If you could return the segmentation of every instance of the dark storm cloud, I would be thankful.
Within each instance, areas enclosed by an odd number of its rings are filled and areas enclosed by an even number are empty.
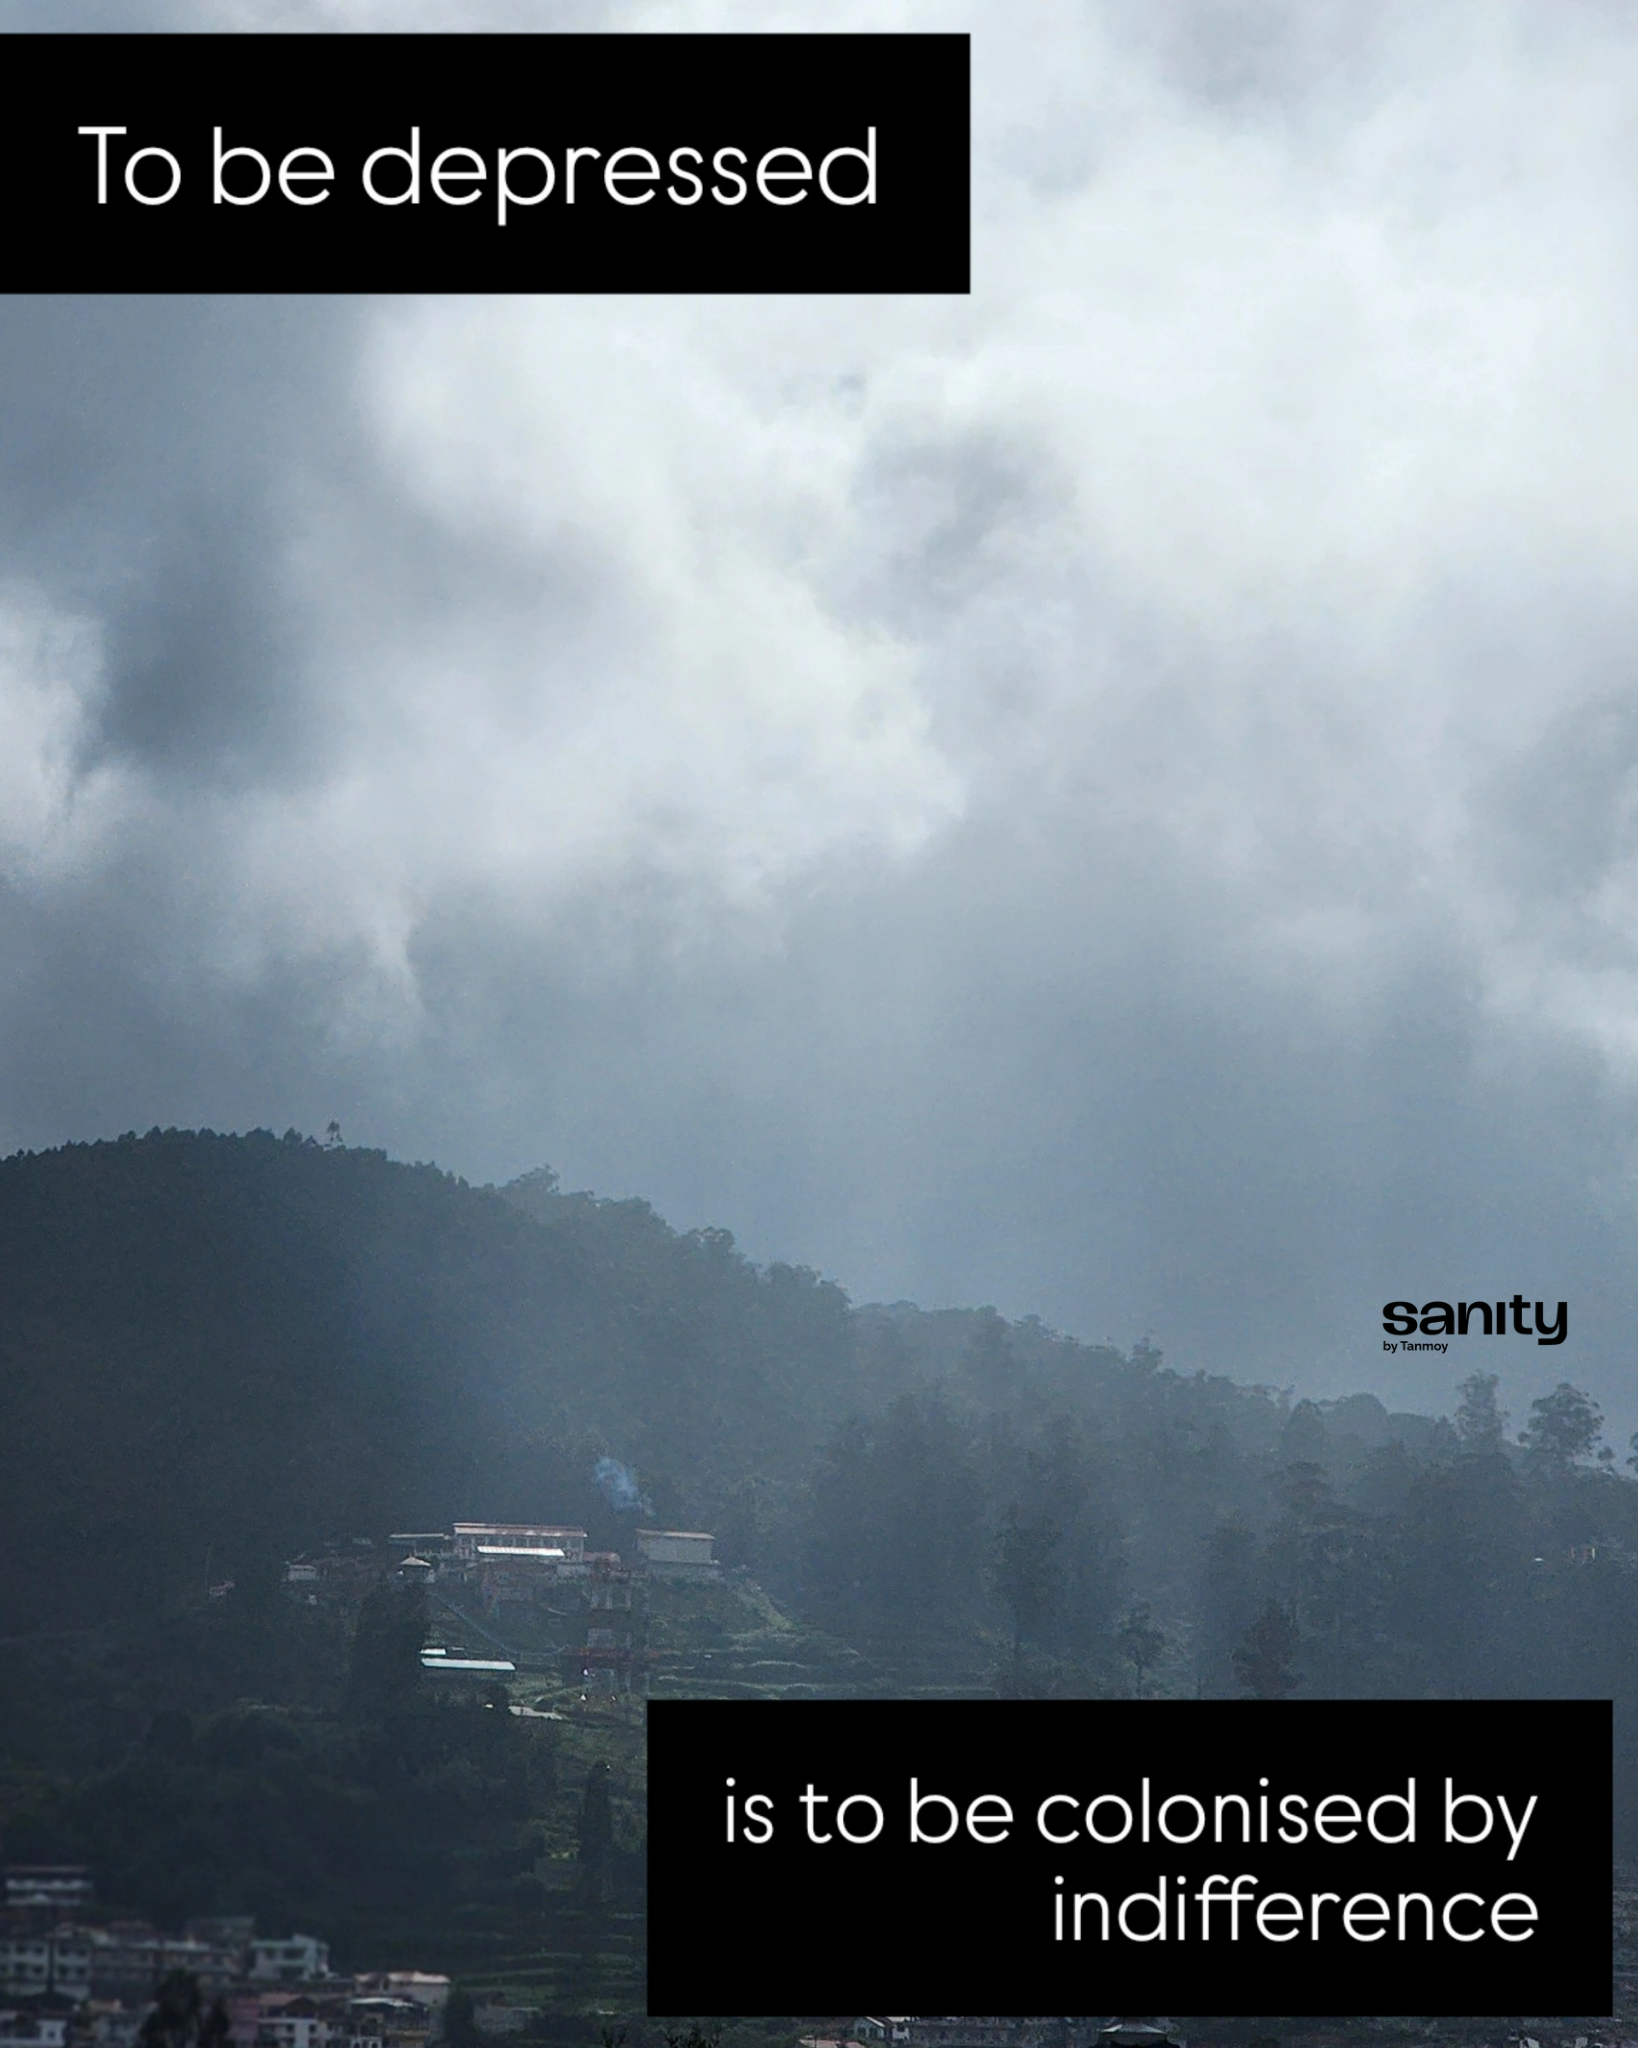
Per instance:
[[[680,1223],[727,1222],[755,1253],[812,1260],[862,1294],[979,1301],[1258,1379],[1440,1408],[1475,1354],[1429,1367],[1380,1354],[1384,1300],[1506,1293],[1571,1299],[1571,1345],[1505,1361],[1513,1407],[1568,1374],[1627,1414],[1638,1052],[1638,625],[1627,558],[1638,436],[1628,360],[1638,244],[1625,45],[1585,9],[1520,42],[1525,15],[1457,5],[1405,13],[1179,4],[1038,13],[993,47],[979,102],[978,291],[971,302],[4,302],[0,346],[0,1140],[35,1145],[158,1122],[323,1127],[489,1178],[551,1160],[572,1183],[649,1195]],[[253,6],[142,12],[144,26],[381,26],[385,9]],[[470,8],[473,26],[543,21],[540,9]]]
[[[145,299],[10,299],[0,302],[0,349],[8,369],[0,394],[0,528],[9,576],[27,578],[65,609],[89,608],[100,621],[105,655],[96,716],[82,736],[83,749],[206,779],[278,772],[282,757],[303,745],[307,718],[300,633],[281,583],[300,486],[347,432],[350,308],[331,302]]]
[[[1137,850],[1059,817],[1049,849],[998,816],[961,828],[912,882],[831,892],[789,921],[777,965],[750,954],[569,976],[509,945],[487,956],[467,924],[427,932],[424,982],[451,1032],[440,1146],[458,1154],[466,1121],[550,1122],[567,1176],[647,1192],[687,1221],[728,1216],[765,1256],[792,1248],[872,1295],[979,1300],[1123,1343],[1147,1331],[1181,1363],[1327,1390],[1368,1384],[1399,1404],[1445,1406],[1453,1382],[1477,1363],[1502,1369],[1518,1410],[1565,1371],[1596,1381],[1618,1415],[1627,1414],[1619,1363],[1634,1304],[1623,1251],[1631,1231],[1621,1186],[1631,1127],[1587,1053],[1512,1041],[1478,1018],[1482,965],[1457,929],[1400,935],[1391,980],[1357,1007],[1329,1004],[1298,983],[1277,992],[1243,955],[1244,921],[1225,900],[1180,902]],[[1505,1287],[1577,1302],[1573,1354],[1465,1353],[1455,1368],[1381,1357],[1381,1303],[1400,1295],[1469,1297]],[[494,1020],[512,1057],[497,1062]]]

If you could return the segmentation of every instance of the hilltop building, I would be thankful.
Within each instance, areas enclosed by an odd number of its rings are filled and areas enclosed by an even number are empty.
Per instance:
[[[635,1531],[640,1563],[653,1578],[708,1582],[721,1578],[721,1566],[713,1559],[714,1536],[706,1532],[644,1529]]]
[[[455,1558],[472,1563],[485,1558],[519,1558],[550,1563],[579,1562],[584,1555],[587,1532],[582,1528],[554,1525],[524,1525],[458,1522],[454,1525],[452,1551]]]

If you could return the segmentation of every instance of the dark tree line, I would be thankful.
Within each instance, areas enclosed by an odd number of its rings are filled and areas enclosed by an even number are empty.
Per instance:
[[[1512,1437],[1491,1375],[1473,1374],[1454,1392],[1452,1419],[1405,1431],[1367,1401],[1296,1405],[1275,1430],[1245,1426],[1219,1383],[1174,1378],[1151,1355],[1124,1368],[1128,1396],[1148,1378],[1150,1396],[1079,1416],[1020,1398],[1003,1414],[981,1404],[963,1371],[836,1430],[793,1514],[784,1565],[790,1595],[811,1614],[878,1647],[942,1644],[951,1656],[990,1665],[1002,1686],[1087,1694],[1412,1696],[1610,1695],[1619,1702],[1628,1814],[1638,1793],[1638,1485],[1600,1444],[1602,1417],[1585,1393],[1565,1383],[1542,1394]]]
[[[299,1136],[158,1133],[0,1162],[0,1625],[13,1646],[0,1680],[0,1742],[13,1754],[97,1780],[134,1831],[155,1782],[205,1801],[224,1771],[247,1803],[239,1832],[272,1837],[320,1779],[336,1812],[377,1809],[388,1838],[405,1770],[460,1833],[453,1787],[494,1812],[524,1747],[489,1749],[482,1708],[456,1727],[409,1712],[422,1617],[384,1595],[366,1604],[351,1642],[280,1596],[280,1561],[323,1540],[486,1516],[581,1521],[598,1547],[629,1547],[632,1524],[594,1483],[604,1452],[632,1466],[657,1522],[717,1530],[726,1562],[751,1568],[797,1616],[866,1651],[884,1676],[1034,1692],[1153,1694],[1593,1694],[1619,1701],[1623,1815],[1638,1811],[1638,1486],[1582,1390],[1546,1388],[1515,1428],[1483,1373],[1448,1391],[1449,1416],[1391,1413],[1371,1395],[1292,1406],[1269,1389],[1173,1371],[1148,1343],[1123,1352],[983,1311],[862,1308],[806,1268],[752,1265],[724,1231],[672,1232],[647,1205],[565,1193],[545,1171],[501,1191]],[[99,1628],[125,1631],[103,1672],[72,1646]],[[600,1864],[595,1799],[579,1862]],[[277,1701],[295,1720],[239,1712],[243,1700]],[[206,1578],[236,1581],[226,1605],[207,1601]]]

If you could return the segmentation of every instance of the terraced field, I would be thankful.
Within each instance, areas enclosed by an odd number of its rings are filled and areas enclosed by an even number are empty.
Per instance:
[[[555,1723],[564,1791],[537,1871],[546,1888],[538,1945],[489,1949],[479,1929],[468,1930],[460,1976],[476,2002],[513,2007],[529,2041],[596,2042],[604,2025],[635,2040],[644,2035],[644,1915],[628,1886],[613,1909],[589,1912],[577,1901],[574,1829],[578,1790],[593,1762],[608,1762],[616,1785],[617,1833],[635,1860],[643,1836],[646,1783],[642,1698],[605,1695],[566,1681],[560,1657],[534,1631],[508,1630],[505,1622],[445,1607],[439,1623],[470,1646],[514,1658],[519,1670],[507,1685],[514,1713]],[[908,1652],[895,1653],[892,1668],[843,1640],[794,1623],[754,1581],[736,1576],[710,1586],[651,1584],[632,1620],[645,1646],[650,1698],[793,1699],[956,1697],[993,1691],[993,1672]]]
[[[911,1647],[896,1648],[890,1674],[882,1661],[831,1635],[792,1623],[754,1582],[747,1580],[706,1588],[656,1587],[651,1597],[649,1641],[653,1655],[651,1690],[653,1697],[742,1698],[872,1698],[959,1697],[992,1692],[993,1673],[968,1663],[918,1655]]]

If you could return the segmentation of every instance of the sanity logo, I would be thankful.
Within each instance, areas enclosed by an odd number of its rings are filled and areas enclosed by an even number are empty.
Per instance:
[[[1543,1302],[1527,1303],[1522,1294],[1515,1294],[1509,1302],[1501,1300],[1456,1303],[1434,1300],[1418,1305],[1409,1301],[1395,1301],[1384,1305],[1382,1329],[1389,1335],[1408,1341],[1384,1349],[1447,1351],[1448,1345],[1439,1339],[1474,1334],[1505,1336],[1509,1332],[1508,1311],[1511,1307],[1513,1332],[1524,1337],[1535,1336],[1538,1345],[1553,1346],[1566,1342],[1568,1325],[1567,1302],[1558,1301],[1554,1318],[1547,1320]],[[1415,1341],[1418,1331],[1422,1339],[1435,1341]]]

